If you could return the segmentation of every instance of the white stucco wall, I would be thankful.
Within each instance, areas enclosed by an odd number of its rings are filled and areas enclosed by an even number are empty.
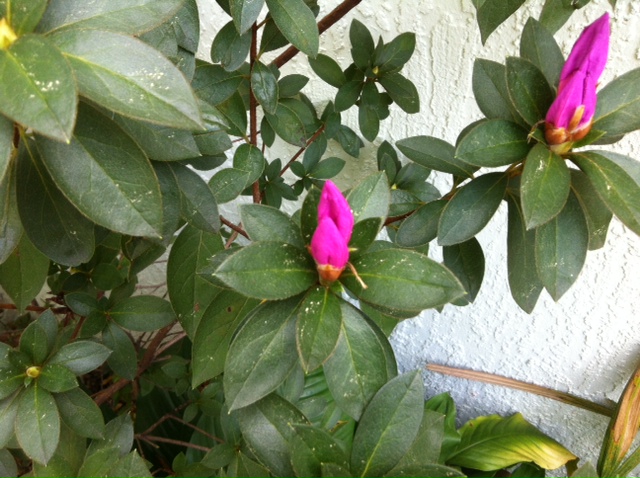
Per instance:
[[[478,237],[484,249],[487,262],[485,281],[475,304],[463,309],[448,305],[442,313],[428,311],[399,325],[391,338],[402,370],[423,369],[429,362],[489,372],[569,392],[600,402],[616,400],[640,357],[637,298],[640,294],[640,239],[614,220],[605,248],[588,254],[586,266],[572,289],[556,304],[544,292],[531,316],[521,311],[509,295],[506,267],[506,210],[502,209]],[[404,72],[420,90],[422,112],[409,116],[395,107],[390,118],[384,122],[378,140],[364,149],[359,159],[351,159],[337,182],[345,188],[375,168],[375,147],[383,140],[394,141],[417,134],[433,135],[452,142],[463,127],[480,116],[470,87],[473,61],[478,56],[502,62],[507,55],[517,55],[520,31],[529,15],[537,17],[544,0],[528,0],[526,9],[507,21],[482,47],[471,0],[366,0],[321,38],[321,51],[330,52],[345,68],[350,62],[348,29],[351,18],[357,18],[387,40],[406,30],[417,33],[417,51]],[[461,420],[483,414],[523,412],[524,416],[584,459],[595,463],[607,422],[605,418],[546,399],[498,387],[424,372],[428,396],[450,390],[458,406]],[[602,79],[603,84],[630,69],[640,67],[640,1],[620,0],[613,16],[610,60]],[[582,27],[612,8],[606,0],[596,0],[575,15],[575,20],[556,35],[566,55]],[[227,18],[213,0],[199,0],[203,21],[200,53],[206,59],[213,35]],[[636,132],[614,147],[616,151],[640,159],[640,134]],[[315,79],[303,91],[316,100],[328,99],[336,90]],[[303,56],[286,65],[283,72],[310,71]],[[323,1],[321,16],[338,4],[339,0]],[[357,117],[347,113],[346,122],[357,130]]]

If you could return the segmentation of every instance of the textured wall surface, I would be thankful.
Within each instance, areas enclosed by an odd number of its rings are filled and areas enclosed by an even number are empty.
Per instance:
[[[478,238],[486,252],[487,268],[481,292],[473,306],[462,308],[447,306],[441,314],[432,310],[399,325],[391,338],[402,370],[423,369],[429,362],[494,373],[580,395],[598,402],[617,399],[640,355],[637,299],[640,294],[640,239],[614,220],[604,249],[587,254],[587,264],[572,289],[556,304],[544,292],[532,315],[521,312],[509,295],[506,268],[506,210],[502,208]],[[471,91],[471,75],[474,58],[481,57],[503,62],[506,56],[517,54],[520,32],[528,16],[538,16],[543,0],[529,0],[526,8],[500,27],[482,47],[471,0],[366,0],[321,38],[321,51],[330,52],[345,68],[350,62],[348,29],[351,18],[361,19],[375,34],[389,40],[402,31],[414,31],[417,36],[416,53],[404,71],[421,93],[421,113],[409,116],[395,107],[374,144],[367,144],[359,159],[348,158],[336,148],[332,153],[347,158],[348,165],[336,182],[345,188],[375,169],[375,147],[383,140],[394,141],[417,134],[433,135],[453,143],[462,128],[480,116]],[[525,417],[570,448],[576,455],[595,463],[606,424],[605,418],[543,398],[499,387],[423,372],[428,396],[449,390],[458,404],[461,421],[481,414],[522,412]],[[630,69],[640,67],[640,1],[620,0],[613,16],[610,60],[602,79],[603,85]],[[611,8],[606,0],[594,0],[555,36],[567,55],[581,28]],[[204,19],[202,27],[201,55],[206,58],[213,35],[228,20],[213,0],[198,0]],[[634,133],[610,149],[640,159],[640,133]],[[318,80],[312,80],[304,91],[315,100],[334,96],[335,90]],[[305,59],[300,57],[286,65],[283,72],[305,71],[312,75]],[[347,123],[357,129],[357,117],[351,112],[345,115]],[[442,192],[448,190],[447,178],[435,178]],[[285,148],[275,148],[270,157],[290,155]],[[321,16],[340,2],[323,2]]]

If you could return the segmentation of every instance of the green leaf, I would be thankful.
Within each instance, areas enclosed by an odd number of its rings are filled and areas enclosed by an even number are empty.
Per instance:
[[[15,421],[17,414],[18,404],[22,396],[20,393],[14,393],[0,401],[0,447],[5,448],[14,435],[15,425]],[[16,389],[24,385],[24,374],[21,373]]]
[[[340,124],[334,138],[340,145],[345,152],[355,158],[359,156],[360,149],[364,147],[364,143],[362,141],[352,129],[347,126]]]
[[[240,34],[234,25],[234,22],[228,22],[217,33],[211,46],[210,55],[212,62],[221,64],[226,71],[230,72],[239,69],[244,63],[249,53],[251,42],[251,32],[247,32]]]
[[[393,468],[408,450],[416,436],[423,416],[424,390],[420,373],[416,371],[393,378],[378,391],[364,411],[354,437],[351,458],[351,467],[357,476],[381,476]]]
[[[49,352],[47,336],[46,331],[39,321],[34,321],[29,324],[22,333],[20,337],[19,348],[20,352],[26,355],[32,364],[37,365],[43,364]]]
[[[192,339],[202,315],[220,289],[213,287],[208,281],[196,273],[206,265],[209,258],[224,249],[224,245],[220,236],[204,232],[192,226],[186,226],[177,237],[170,251],[167,266],[167,288],[171,303],[182,326]]]
[[[241,249],[228,258],[219,266],[214,275],[231,287],[248,296],[260,299],[275,300],[284,299],[298,294],[306,290],[318,280],[315,264],[309,255],[295,246],[273,242],[257,242]]]
[[[308,61],[312,69],[323,81],[336,88],[340,88],[346,81],[344,73],[337,62],[332,58],[324,54],[319,54],[314,58],[309,58]]]
[[[608,230],[612,217],[611,212],[597,194],[593,194],[593,188],[587,176],[582,172],[571,168],[571,189],[580,203],[586,219],[589,231],[589,250],[595,250],[604,246]]]
[[[18,477],[18,467],[14,458],[10,451],[6,449],[0,449],[0,475],[7,477]]]
[[[260,14],[264,4],[264,0],[230,0],[229,4],[232,17],[237,30],[241,34],[242,34],[249,30]]]
[[[54,395],[55,400],[63,422],[79,435],[85,437],[99,439],[103,437],[104,433],[104,420],[101,411],[94,401],[85,392],[78,388],[76,388],[65,392]]]
[[[148,468],[144,459],[138,454],[137,450],[133,450],[114,464],[109,470],[109,476],[118,477],[118,476],[137,477],[150,478],[153,476]]]
[[[157,296],[133,296],[118,302],[108,311],[108,315],[123,328],[136,331],[154,331],[170,324],[176,320],[175,314],[169,302]]]
[[[520,56],[524,59],[528,60],[534,64],[545,76],[549,85],[554,86],[558,84],[561,71],[565,61],[561,50],[554,38],[552,33],[540,23],[532,18],[529,18],[523,30],[520,45]]]
[[[508,279],[512,296],[520,308],[528,313],[532,311],[543,288],[542,284],[537,274],[535,254],[535,230],[526,230],[524,216],[519,202],[511,196],[507,196],[508,208],[507,259]]]
[[[522,173],[520,190],[523,213],[527,229],[531,229],[547,222],[557,215],[563,208],[569,195],[571,179],[569,169],[562,158],[541,144],[537,144],[529,153]]]
[[[363,180],[353,188],[349,192],[347,199],[352,210],[356,222],[362,221],[369,218],[384,218],[388,215],[390,196],[389,187],[386,175],[383,171],[382,172],[369,176]]]
[[[253,145],[247,144],[242,144],[235,151],[233,159],[233,167],[238,170],[247,173],[246,185],[247,187],[259,179],[265,168],[266,160],[260,149]]]
[[[338,407],[356,420],[360,419],[364,409],[377,390],[397,374],[395,360],[389,343],[381,331],[367,319],[361,311],[345,301],[340,301],[342,320],[341,332],[335,349],[324,365],[324,371],[329,389]]]
[[[355,65],[361,70],[365,70],[372,64],[375,51],[375,46],[373,38],[367,27],[357,19],[353,19],[350,26],[349,35],[351,46],[351,54],[354,60]]]
[[[77,376],[83,375],[99,367],[109,356],[111,352],[108,348],[99,343],[87,340],[80,340],[62,346],[53,356],[48,363],[62,365],[70,370]]]
[[[28,128],[59,141],[69,142],[76,119],[77,96],[75,80],[71,69],[62,54],[47,38],[37,35],[26,34],[14,42],[10,48],[0,50],[0,65],[4,77],[11,80],[0,82],[0,111],[6,116]]]
[[[480,58],[477,58],[474,63],[472,79],[472,86],[474,95],[479,108],[484,115],[489,119],[518,120],[517,116],[513,110],[507,87],[506,74],[506,66],[493,61]]]
[[[222,204],[227,203],[235,199],[246,189],[248,181],[249,173],[233,168],[223,168],[214,175],[209,182],[209,187],[213,194],[217,203]]]
[[[299,74],[290,74],[292,75],[287,75],[279,79],[278,84],[278,92],[280,98],[288,98],[293,97],[299,94],[300,92],[308,82],[309,78],[303,75]]]
[[[640,67],[618,77],[603,88],[598,94],[598,102],[593,125],[593,129],[607,132],[604,138],[614,138],[640,128]]]
[[[11,0],[8,2],[4,0],[0,5],[0,18],[7,18],[7,21],[10,21],[10,25],[18,37],[33,31],[40,21],[46,9],[48,0]]]
[[[572,155],[571,160],[578,165],[588,177],[596,192],[611,211],[628,227],[637,234],[640,234],[640,175],[637,171],[636,161],[614,153],[592,151]]]
[[[16,181],[17,169],[13,163],[8,169],[0,181],[0,264],[5,262],[18,244],[23,233],[23,229],[18,210],[16,188],[17,186]]]
[[[54,455],[46,466],[38,463],[34,461],[33,468],[33,476],[40,477],[60,477],[58,476],[73,477],[78,476],[78,472],[84,459],[86,450],[86,438],[82,437],[75,433],[62,422],[60,432],[60,438],[59,443]]]
[[[107,326],[102,332],[102,341],[112,352],[108,360],[108,364],[116,374],[126,379],[131,380],[135,378],[137,371],[137,354],[129,336],[114,322],[108,322]]]
[[[240,216],[245,230],[248,234],[252,241],[271,241],[289,244],[300,248],[304,248],[304,243],[299,228],[288,215],[276,208],[259,204],[245,204],[240,206]]]
[[[294,430],[295,434],[292,441],[291,460],[293,468],[296,472],[296,476],[327,476],[322,473],[323,465],[331,463],[348,469],[348,462],[347,458],[334,438],[328,433],[322,429],[306,425],[295,425]]]
[[[387,44],[382,45],[382,47],[376,49],[374,61],[374,65],[378,67],[379,74],[383,76],[386,73],[395,72],[401,68],[411,57],[415,49],[415,33],[410,32],[406,32],[400,34]]]
[[[583,211],[574,195],[570,194],[562,211],[550,221],[536,229],[535,249],[537,270],[541,281],[554,300],[558,301],[576,280],[585,262],[588,249],[589,231]]]
[[[173,64],[154,49],[141,41],[129,36],[114,32],[80,29],[70,29],[52,35],[51,39],[63,52],[74,72],[80,94],[100,105],[125,116],[181,129],[202,129],[200,114],[196,100],[184,76]],[[126,56],[120,55],[124,51],[128,52]]]
[[[477,20],[480,30],[482,43],[484,44],[491,33],[517,10],[521,7],[526,0],[485,0],[476,4],[477,12]]]
[[[464,162],[455,157],[455,148],[448,143],[435,137],[425,136],[415,136],[400,140],[396,144],[399,150],[406,156],[413,161],[427,168],[467,178],[472,176],[478,168]]]
[[[38,385],[42,387],[43,389],[53,393],[59,393],[68,391],[78,387],[78,383],[73,372],[64,366],[57,364],[46,364],[42,369],[38,381]]]
[[[402,247],[413,248],[426,245],[437,237],[438,230],[438,226],[442,212],[449,201],[444,200],[432,201],[419,207],[414,213],[401,223],[395,238],[396,243]]]
[[[339,299],[327,288],[319,286],[309,292],[300,306],[296,323],[296,340],[302,366],[307,373],[320,367],[329,357],[335,348],[340,334],[342,323],[342,316]]]
[[[408,450],[398,463],[388,474],[390,476],[399,476],[402,470],[416,466],[422,466],[439,463],[442,443],[444,438],[444,422],[445,416],[432,410],[425,404],[421,423],[416,437]],[[444,474],[441,476],[450,476]]]
[[[256,62],[253,67],[251,74],[251,88],[257,100],[267,113],[272,114],[276,113],[278,103],[279,93],[278,81],[272,70],[267,66],[260,62]]]
[[[206,232],[213,233],[217,233],[221,225],[216,199],[212,191],[201,177],[194,171],[182,164],[178,163],[172,163],[168,165],[175,178],[181,193],[181,210],[182,214],[191,225]]]
[[[291,444],[294,434],[294,424],[308,424],[307,420],[301,412],[285,399],[275,394],[272,394],[254,404],[242,409],[237,412],[242,434],[252,452],[269,470],[274,476],[295,476],[290,462],[291,458]]]
[[[528,60],[516,57],[508,57],[506,63],[506,73],[508,93],[515,109],[528,125],[532,126],[537,124],[541,120],[545,118],[547,111],[554,99],[554,93],[541,70],[534,64]]]
[[[422,254],[410,250],[386,249],[362,254],[352,264],[368,288],[363,288],[351,271],[345,271],[340,278],[345,286],[362,300],[371,304],[401,310],[421,310],[444,305],[464,295],[465,291],[454,275],[444,267]]]
[[[445,246],[456,244],[469,240],[481,231],[488,223],[499,207],[505,194],[507,186],[507,178],[504,173],[488,173],[473,180],[458,190],[442,211],[438,228],[438,244]]]
[[[192,377],[191,382],[193,389],[207,380],[217,377],[223,372],[230,342],[238,327],[247,314],[257,305],[257,301],[249,299],[234,291],[224,290],[219,293],[205,310],[199,323],[193,334],[192,359]]]
[[[289,42],[301,51],[314,59],[318,53],[319,45],[319,33],[313,13],[303,0],[266,0],[269,12],[278,28]]]
[[[414,84],[408,79],[399,73],[388,73],[378,79],[380,83],[395,103],[405,112],[411,114],[419,112],[420,106],[419,94]]]
[[[220,65],[214,65],[202,62],[197,65],[191,87],[197,96],[212,105],[217,105],[223,102],[236,92],[243,79],[242,71],[228,72]]]
[[[455,465],[486,471],[490,471],[508,467],[518,463],[532,461],[544,469],[555,469],[576,458],[575,456],[554,440],[545,435],[525,420],[521,414],[517,413],[508,418],[504,418],[494,415],[477,418],[468,422],[460,430],[463,438],[453,454],[448,459],[448,463]]]
[[[555,33],[565,24],[570,17],[579,7],[574,4],[577,2],[568,2],[565,0],[546,0],[542,9],[539,20],[542,25],[548,29],[550,33]]]
[[[461,298],[456,300],[453,304],[463,306],[473,303],[480,289],[483,280],[485,269],[485,260],[481,245],[476,238],[472,238],[467,241],[457,244],[443,247],[443,264],[451,270],[461,283],[467,294]]]
[[[77,5],[61,0],[49,0],[47,10],[39,26],[40,31],[47,32],[60,29],[73,28],[109,30],[135,35],[148,31],[170,19],[183,4],[185,0],[112,0],[108,2],[96,2],[83,5],[83,8],[77,8]]]
[[[0,265],[0,285],[13,301],[19,311],[23,311],[40,292],[46,279],[49,265],[49,259],[37,250],[31,243],[26,235],[23,235],[19,243],[5,262]]]
[[[345,111],[355,105],[360,96],[365,83],[361,79],[357,79],[349,80],[340,86],[335,98],[335,109],[339,112]]]
[[[25,371],[16,367],[4,368],[4,367],[0,369],[0,400],[5,400],[20,388],[24,386],[25,375]],[[0,424],[4,413],[6,413],[5,409],[0,408]],[[3,402],[2,403],[8,406],[9,402]],[[0,432],[0,437],[4,437],[4,434]],[[0,440],[0,444],[2,444],[2,440]],[[11,427],[11,432],[14,430]]]
[[[266,114],[266,119],[277,135],[287,142],[296,146],[304,147],[309,139],[316,130],[315,119],[307,106],[299,100],[291,98],[284,98],[279,101],[277,107],[275,114]]]
[[[283,301],[269,301],[254,310],[238,331],[230,345],[225,365],[223,379],[226,401],[230,410],[238,409],[252,404],[274,391],[286,378],[297,361],[295,322],[297,309],[300,302],[300,296]]]
[[[40,463],[45,464],[51,459],[58,445],[60,430],[60,416],[53,396],[47,391],[39,387],[36,383],[25,390],[20,396],[16,418],[15,431],[20,446],[27,456]]]
[[[499,119],[495,119],[482,122],[472,128],[462,139],[457,146],[455,157],[462,161],[480,167],[497,167],[511,164],[523,160],[531,147],[527,140],[527,132],[516,124],[510,121]]]
[[[157,236],[162,226],[162,200],[157,178],[149,161],[133,140],[113,122],[88,106],[81,106],[79,110],[79,122],[70,145],[65,145],[39,137],[38,146],[44,163],[57,185],[80,211],[100,225],[124,234],[143,236]],[[70,160],[74,164],[73,175],[69,170]]]

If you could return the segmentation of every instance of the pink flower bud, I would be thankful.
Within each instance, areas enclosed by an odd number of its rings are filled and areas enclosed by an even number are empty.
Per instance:
[[[318,225],[311,241],[311,253],[317,265],[321,280],[325,282],[332,282],[336,280],[344,269],[349,259],[349,250],[348,246],[354,226],[354,218],[347,201],[334,183],[327,181],[323,187],[318,208]]]
[[[590,131],[596,108],[597,99],[596,90],[599,79],[605,67],[608,55],[610,31],[610,20],[607,12],[584,30],[574,46],[562,70],[556,99],[548,110],[545,121],[545,137],[552,150],[561,153],[570,150],[574,142],[584,138]]]

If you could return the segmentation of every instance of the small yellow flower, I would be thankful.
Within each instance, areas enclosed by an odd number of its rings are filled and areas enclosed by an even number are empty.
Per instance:
[[[13,42],[18,38],[14,31],[4,17],[0,21],[0,49],[5,50],[10,47]]]

